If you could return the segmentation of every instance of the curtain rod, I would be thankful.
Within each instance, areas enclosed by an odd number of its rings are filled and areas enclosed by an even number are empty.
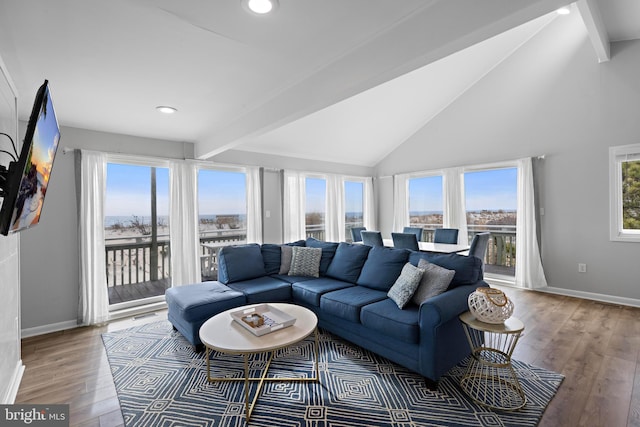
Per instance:
[[[386,175],[382,176],[374,177],[374,179],[385,179],[392,178],[396,175],[410,175],[417,174],[428,173],[436,171],[440,171],[446,169],[457,167],[465,168],[466,167],[473,166],[474,168],[478,167],[482,167],[485,165],[490,166],[499,163],[510,162],[508,161],[500,161],[500,162],[480,164],[478,165],[454,166],[446,168],[437,169],[424,171],[410,172],[403,173],[391,175]],[[543,160],[546,158],[546,154],[535,156],[530,157],[536,160]]]
[[[129,156],[134,159],[146,159],[160,161],[184,161],[207,166],[214,166],[240,168],[259,167],[261,166],[246,165],[231,163],[224,163],[205,160],[188,158],[149,156],[149,155],[119,152],[112,152],[99,150],[85,149],[88,151],[92,151],[99,152],[106,155],[121,156]],[[68,154],[77,150],[81,151],[81,148],[63,147],[62,150],[63,154]]]

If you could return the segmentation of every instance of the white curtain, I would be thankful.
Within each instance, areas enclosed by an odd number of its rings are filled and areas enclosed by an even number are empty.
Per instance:
[[[535,204],[533,170],[531,157],[518,160],[517,198],[518,197],[516,233],[516,263],[515,282],[516,286],[532,289],[546,287],[547,284],[543,268],[537,238],[536,209]]]
[[[246,187],[247,209],[247,243],[257,243],[261,244],[263,241],[262,218],[261,189],[260,172],[260,167],[246,167]]]
[[[394,202],[393,206],[394,212],[393,231],[402,232],[403,228],[409,225],[409,199],[408,194],[409,174],[399,174],[393,176],[394,184],[394,191],[393,198]]]
[[[463,168],[449,168],[443,171],[443,185],[444,209],[443,228],[456,228],[459,230],[458,237],[458,243],[461,245],[468,245],[468,231],[466,218],[466,214],[464,180]]]
[[[376,208],[373,183],[373,179],[374,178],[370,177],[366,179],[364,185],[363,214],[363,218],[364,226],[369,230],[378,230],[376,214]]]
[[[345,240],[345,224],[344,201],[344,180],[341,176],[333,175],[326,176],[326,202],[325,225],[325,240],[333,242],[341,242]]]
[[[283,237],[285,242],[289,242],[306,238],[305,208],[306,202],[306,180],[304,174],[294,171],[289,171],[285,170],[283,174],[284,175],[283,192]]]
[[[176,161],[171,163],[170,174],[170,195],[169,199],[170,211],[171,280],[173,286],[179,286],[201,282],[200,247],[199,240],[197,194],[197,167],[190,162]]]
[[[93,325],[106,322],[109,317],[106,272],[104,228],[104,200],[106,189],[106,156],[102,153],[83,150],[80,152],[79,195],[79,226],[80,272],[79,319],[80,325]]]

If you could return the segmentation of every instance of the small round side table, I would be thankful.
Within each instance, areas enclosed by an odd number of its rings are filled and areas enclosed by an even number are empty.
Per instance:
[[[472,352],[472,357],[469,363],[466,373],[461,380],[460,384],[463,390],[476,402],[493,409],[504,410],[514,410],[522,408],[526,402],[526,397],[511,363],[511,357],[517,343],[524,329],[524,323],[513,316],[501,324],[493,324],[479,321],[469,311],[459,315]]]

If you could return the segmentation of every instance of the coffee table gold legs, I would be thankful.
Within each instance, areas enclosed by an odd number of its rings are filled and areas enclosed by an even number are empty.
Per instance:
[[[245,408],[245,418],[247,422],[249,421],[263,385],[266,382],[319,382],[319,352],[318,333],[317,328],[314,331],[314,342],[313,347],[315,376],[306,378],[294,377],[268,377],[268,372],[276,350],[271,351],[266,365],[260,377],[249,377],[249,355],[255,353],[243,353],[244,369],[244,377],[235,377],[231,378],[221,377],[211,377],[210,347],[206,346],[207,372],[207,380],[210,382],[236,382],[240,381],[244,382]],[[250,382],[259,382],[250,404]]]

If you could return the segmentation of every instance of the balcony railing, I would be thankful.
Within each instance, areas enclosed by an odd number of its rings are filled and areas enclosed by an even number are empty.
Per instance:
[[[171,271],[170,266],[171,253],[170,248],[169,235],[158,235],[157,242],[153,243],[150,237],[146,236],[125,238],[121,237],[105,239],[105,250],[106,274],[109,298],[111,304],[154,296],[163,295],[166,288],[170,286]],[[229,229],[202,232],[200,237],[203,280],[216,279],[210,275],[217,270],[217,252],[212,252],[201,244],[208,243],[221,244],[221,246],[246,242],[246,229]]]
[[[149,237],[117,238],[111,238],[105,239],[105,253],[107,284],[109,287],[164,279],[170,277],[170,249],[168,235],[158,236],[158,240],[155,246]]]
[[[470,243],[476,234],[487,231],[491,233],[486,252],[484,261],[485,265],[485,272],[490,273],[508,275],[514,275],[516,256],[515,252],[516,246],[516,225],[468,225],[468,238]],[[423,228],[423,233],[422,240],[432,242],[434,234],[435,228],[441,228],[442,224],[411,224],[414,226]]]
[[[325,239],[325,224],[315,224],[311,225],[306,225],[306,234],[307,238],[313,238],[324,241]],[[351,234],[351,228],[355,227],[359,227],[363,225],[362,221],[356,222],[345,222],[345,241],[350,242],[352,241]]]

